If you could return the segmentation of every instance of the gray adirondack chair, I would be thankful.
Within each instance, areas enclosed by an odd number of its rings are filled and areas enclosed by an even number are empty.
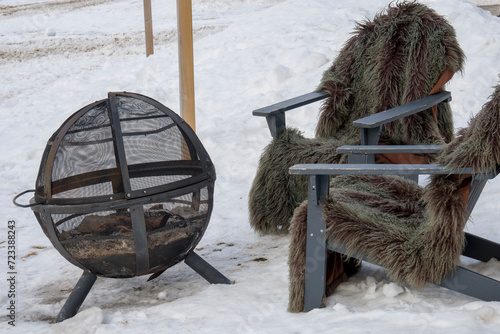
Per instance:
[[[452,114],[449,104],[451,93],[442,90],[448,72],[454,73],[462,69],[463,55],[453,29],[445,19],[424,5],[413,2],[404,2],[391,5],[373,20],[361,24],[323,77],[317,91],[253,111],[253,115],[266,118],[273,139],[263,153],[249,196],[249,216],[252,227],[262,233],[280,233],[287,230],[291,232],[290,271],[290,299],[289,310],[295,312],[320,307],[325,299],[327,249],[384,266],[390,276],[398,280],[416,282],[433,282],[484,300],[500,300],[500,283],[456,265],[464,243],[463,255],[483,261],[500,257],[500,246],[495,243],[462,231],[468,213],[472,211],[487,181],[497,175],[500,158],[486,169],[474,165],[466,166],[445,160],[444,165],[409,165],[375,164],[380,155],[400,154],[429,155],[429,163],[451,156],[449,152],[458,146],[463,154],[464,148],[457,143],[468,136],[461,134],[454,140]],[[441,251],[439,247],[429,249],[447,256],[445,271],[434,267],[438,260],[422,270],[422,277],[413,280],[413,272],[398,271],[396,260],[390,267],[386,258],[370,253],[362,244],[357,251],[348,236],[339,237],[336,213],[331,204],[340,194],[339,182],[347,186],[358,179],[379,176],[382,180],[389,177],[419,194],[421,190],[415,182],[421,174],[432,174],[431,187],[435,180],[451,181],[456,173],[460,179],[473,175],[468,198],[456,203],[460,216],[455,222],[457,233],[453,252]],[[314,139],[303,138],[286,125],[285,113],[313,102],[324,100]],[[500,124],[500,101],[500,87],[490,105],[490,114],[498,117],[481,123],[492,133],[498,132],[488,124]],[[377,194],[369,194],[348,199],[362,211],[367,198]],[[417,270],[428,253],[420,258],[407,250],[402,250],[412,254]],[[424,203],[415,217],[440,201]],[[500,147],[500,138],[492,138],[492,147]],[[449,222],[441,224],[433,222],[433,227],[447,226]],[[450,198],[458,198],[455,193],[449,191]],[[303,267],[306,272],[295,273]],[[357,207],[351,213],[356,216]],[[400,198],[391,198],[394,203]],[[406,201],[402,193],[401,201]]]
[[[487,181],[493,178],[500,172],[500,168],[495,167],[488,171],[479,173],[471,168],[450,169],[440,165],[407,165],[375,164],[374,154],[385,153],[403,153],[426,154],[438,153],[444,148],[439,145],[377,145],[380,133],[383,125],[425,110],[438,103],[450,101],[451,97],[449,92],[444,91],[437,94],[420,99],[398,107],[357,120],[353,124],[361,130],[361,145],[353,146],[342,146],[337,149],[338,152],[349,154],[349,164],[296,164],[289,169],[291,175],[307,175],[309,179],[307,214],[306,255],[304,296],[304,312],[323,306],[325,302],[326,255],[327,249],[342,253],[347,253],[340,240],[328,240],[326,223],[322,205],[329,194],[330,175],[397,175],[416,180],[419,175],[430,174],[472,174],[473,178],[466,210],[471,213]],[[459,265],[440,285],[446,288],[487,301],[500,301],[500,282],[470,270]],[[253,115],[266,117],[272,134],[277,135],[285,126],[284,112],[329,97],[324,93],[311,93],[254,111]],[[500,259],[500,245],[496,243],[469,233],[465,233],[466,245],[461,255],[485,262],[493,258]],[[351,252],[350,256],[377,264],[377,260]]]

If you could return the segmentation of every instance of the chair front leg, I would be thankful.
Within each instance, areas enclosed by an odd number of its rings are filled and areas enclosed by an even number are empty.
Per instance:
[[[321,204],[324,198],[328,196],[329,186],[329,175],[311,175],[309,178],[308,201],[307,224],[306,255],[305,282],[304,311],[309,311],[315,308],[324,307],[325,299],[326,271],[327,250],[325,237],[326,229],[326,225],[323,217]]]

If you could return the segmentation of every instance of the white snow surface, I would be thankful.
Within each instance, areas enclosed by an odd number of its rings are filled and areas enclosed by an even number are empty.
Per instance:
[[[129,91],[147,95],[177,111],[179,107],[176,2],[172,0],[152,0],[155,54],[145,58],[143,1],[137,0],[0,0],[0,178],[1,219],[0,224],[0,332],[9,333],[360,333],[499,333],[500,303],[481,301],[432,285],[420,290],[397,285],[388,279],[381,268],[368,264],[326,300],[326,308],[298,314],[287,313],[289,236],[261,236],[250,229],[247,210],[248,194],[260,154],[271,139],[265,120],[251,115],[252,110],[312,91],[355,27],[355,22],[371,18],[389,4],[389,0],[330,1],[312,0],[193,0],[193,13],[197,133],[217,167],[215,205],[208,229],[196,249],[200,255],[233,281],[233,285],[210,285],[183,262],[169,269],[157,279],[147,282],[147,276],[124,279],[99,278],[76,316],[56,325],[54,319],[82,271],[68,262],[56,251],[42,231],[31,210],[13,206],[12,197],[24,190],[33,188],[43,150],[49,137],[67,117],[85,105],[106,97],[109,91]],[[457,128],[465,126],[471,115],[478,112],[498,83],[500,71],[500,19],[479,8],[475,4],[491,4],[497,1],[425,0],[427,4],[450,21],[467,56],[464,73],[455,75],[447,87],[453,94],[452,107]],[[466,230],[499,242],[500,182],[489,181]],[[17,237],[16,326],[8,325],[7,222],[15,220]],[[312,136],[318,113],[318,103],[287,113],[287,123],[303,130],[306,136]],[[485,263],[463,260],[472,269],[500,280],[500,262],[495,260]]]

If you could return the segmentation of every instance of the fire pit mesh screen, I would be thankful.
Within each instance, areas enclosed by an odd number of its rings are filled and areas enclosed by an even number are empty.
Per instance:
[[[95,178],[102,175],[102,171],[107,171],[110,176],[116,175],[118,165],[111,121],[108,113],[106,100],[84,113],[66,132],[60,142],[54,161],[52,172],[53,190],[50,194],[55,198],[77,198],[101,196],[114,194],[112,179],[94,183],[87,184],[83,187],[77,187],[76,183],[68,189],[68,182],[77,182],[84,175]],[[131,174],[138,172],[130,178],[131,190],[139,190],[167,184],[187,178],[187,175],[163,174],[165,175],[146,174],[155,168],[155,163],[162,163],[166,161],[175,161],[192,160],[191,153],[182,133],[176,123],[167,115],[156,107],[143,101],[128,97],[119,96],[116,98],[126,158]],[[43,197],[45,166],[41,170],[42,174],[37,185],[37,195]],[[138,170],[140,166],[144,167]]]
[[[33,209],[44,231],[58,250],[72,263],[101,276],[114,277],[128,277],[161,271],[184,259],[200,240],[207,226],[212,209],[215,169],[207,153],[192,130],[172,111],[156,101],[141,95],[130,93],[110,93],[107,99],[96,102],[77,111],[51,136],[44,153],[36,184]]]

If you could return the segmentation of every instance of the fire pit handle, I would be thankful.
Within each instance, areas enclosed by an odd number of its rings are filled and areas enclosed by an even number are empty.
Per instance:
[[[31,207],[42,204],[40,203],[36,203],[36,202],[28,204],[21,204],[15,201],[17,200],[17,199],[27,193],[32,192],[34,193],[36,191],[33,189],[29,189],[31,190],[26,190],[17,195],[13,198],[13,203],[17,206],[25,208]]]

